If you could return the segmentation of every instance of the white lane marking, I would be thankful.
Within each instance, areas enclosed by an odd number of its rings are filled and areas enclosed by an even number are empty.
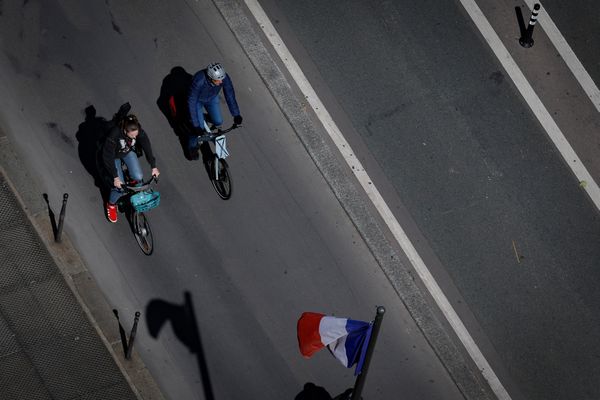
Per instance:
[[[337,126],[284,43],[257,0],[244,0],[245,3],[302,92],[354,174],[400,245],[423,282],[481,372],[496,395],[501,400],[510,400],[510,397],[446,297],[391,211],[350,147]]]
[[[595,83],[587,72],[582,64],[579,60],[542,5],[541,6],[538,21],[544,30],[546,34],[565,62],[581,86],[592,102],[596,109],[600,112],[600,91]],[[538,0],[525,0],[525,2],[531,9]]]
[[[568,142],[564,135],[543,104],[490,24],[474,0],[459,0],[462,4],[498,59],[533,112],[561,154],[563,158],[577,178],[597,208],[600,209],[600,189]]]

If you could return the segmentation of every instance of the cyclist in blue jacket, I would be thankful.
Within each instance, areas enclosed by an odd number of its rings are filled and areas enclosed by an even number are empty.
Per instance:
[[[223,119],[220,108],[219,101],[219,94],[222,88],[230,112],[234,119],[234,124],[241,125],[242,121],[242,117],[235,97],[235,93],[232,81],[220,63],[212,63],[205,69],[198,71],[193,78],[188,98],[188,106],[192,124],[196,130],[204,130],[204,120],[203,107],[207,112],[213,127],[220,127],[223,123]],[[189,137],[188,145],[188,149],[191,159],[198,159],[198,137],[194,134]]]

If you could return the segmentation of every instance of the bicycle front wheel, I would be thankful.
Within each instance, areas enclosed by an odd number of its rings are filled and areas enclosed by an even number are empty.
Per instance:
[[[212,163],[211,172],[211,181],[215,190],[222,199],[226,200],[230,198],[232,193],[232,180],[229,171],[227,162],[223,159],[218,159],[218,166],[219,170],[217,175],[215,171],[215,162]]]
[[[151,255],[153,251],[153,237],[148,219],[143,212],[134,212],[132,224],[133,224],[133,232],[137,242],[143,253],[147,255]]]

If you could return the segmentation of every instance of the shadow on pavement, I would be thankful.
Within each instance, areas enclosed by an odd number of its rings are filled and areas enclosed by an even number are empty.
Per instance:
[[[123,349],[123,355],[126,356],[128,352],[128,340],[127,335],[121,323],[119,316],[118,310],[114,309],[113,308],[113,312],[118,322],[120,336]]]
[[[76,135],[78,142],[78,153],[80,161],[86,170],[94,180],[94,184],[99,190],[103,200],[108,199],[109,187],[105,182],[101,171],[98,164],[98,159],[103,140],[110,129],[110,121],[96,115],[96,111],[95,106],[91,105],[85,108],[85,120],[79,126]]]
[[[180,66],[176,66],[171,69],[169,74],[163,79],[159,97],[156,102],[158,107],[169,123],[175,134],[178,138],[185,157],[190,159],[187,149],[188,134],[182,125],[182,121],[188,120],[187,103],[187,97],[193,76]]]
[[[341,394],[333,398],[324,387],[318,386],[311,382],[307,382],[304,386],[304,389],[296,396],[294,400],[350,400],[351,398],[352,389],[348,389]]]
[[[522,12],[521,7],[517,6],[515,9],[517,20],[519,27],[520,33],[520,37],[522,37],[525,35],[526,29],[524,18]]]
[[[204,389],[204,395],[206,400],[215,400],[213,392],[199,330],[190,293],[186,291],[184,294],[184,303],[180,305],[157,299],[151,301],[146,308],[146,323],[152,337],[157,338],[162,327],[169,321],[178,339],[187,346],[191,353],[196,355],[200,373]]]
[[[43,197],[46,203],[47,204],[49,217],[54,238],[56,239],[58,232],[58,227],[56,222],[55,213],[54,213],[50,204],[48,195],[47,193],[43,193]]]

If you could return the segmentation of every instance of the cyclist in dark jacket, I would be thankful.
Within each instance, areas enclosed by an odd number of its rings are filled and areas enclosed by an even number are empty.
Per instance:
[[[125,181],[121,164],[121,160],[125,162],[128,170],[129,177],[134,180],[141,183],[143,180],[143,173],[136,153],[136,149],[142,149],[152,169],[151,174],[157,177],[160,173],[156,165],[156,160],[153,154],[151,144],[148,136],[145,131],[141,129],[141,125],[134,115],[128,115],[112,128],[107,136],[103,146],[102,157],[104,166],[113,180],[113,184],[106,207],[107,218],[113,223],[117,223],[117,210],[116,203],[123,194],[121,187]]]
[[[203,108],[207,111],[213,126],[218,127],[224,123],[219,104],[219,94],[222,88],[230,112],[234,119],[234,123],[238,125],[242,124],[242,117],[235,96],[234,88],[231,79],[220,63],[212,63],[207,68],[197,72],[193,78],[188,98],[188,106],[192,124],[196,130],[205,130],[205,123],[204,119]],[[196,135],[192,134],[189,138],[188,149],[192,158],[197,160],[198,156],[198,140]]]

